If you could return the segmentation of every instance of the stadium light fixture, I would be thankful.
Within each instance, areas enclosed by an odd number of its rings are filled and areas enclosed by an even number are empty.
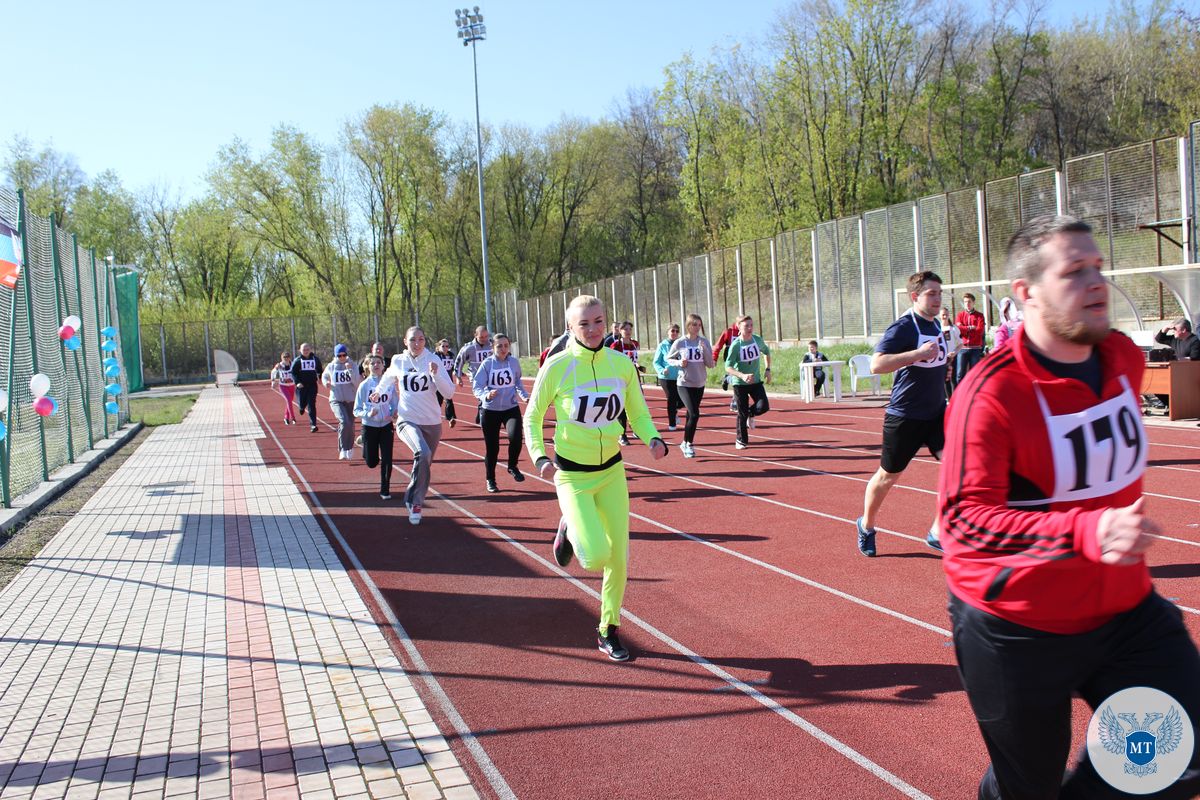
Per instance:
[[[457,34],[464,46],[470,45],[472,49],[474,76],[477,146],[477,164],[481,242],[481,252],[485,310],[485,323],[489,331],[493,330],[492,309],[490,288],[484,196],[484,183],[479,98],[477,53],[475,46],[477,42],[486,40],[486,28],[483,23],[484,18],[478,5],[472,8],[455,9]]]

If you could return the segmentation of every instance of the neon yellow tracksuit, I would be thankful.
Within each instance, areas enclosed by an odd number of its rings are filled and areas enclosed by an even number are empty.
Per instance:
[[[600,635],[620,623],[620,611],[627,580],[629,537],[629,494],[618,437],[622,435],[621,412],[625,411],[633,431],[647,444],[659,437],[640,387],[636,368],[628,357],[607,347],[594,352],[573,338],[565,349],[547,360],[537,376],[524,418],[525,443],[534,464],[547,456],[542,424],[548,409],[554,406],[556,419],[554,439],[555,462],[559,468],[554,479],[561,510],[567,524],[567,534],[581,566],[590,571],[602,571]]]

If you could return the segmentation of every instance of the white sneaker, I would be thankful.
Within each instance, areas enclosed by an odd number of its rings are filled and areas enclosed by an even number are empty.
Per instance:
[[[756,426],[755,418],[751,416],[748,420],[748,427],[751,428],[755,428]]]
[[[409,521],[412,525],[416,525],[420,523],[422,519],[422,506],[419,504],[415,504],[409,507]]]
[[[391,495],[389,494],[381,494],[380,496],[381,500],[389,500],[391,499]]]
[[[686,458],[693,458],[695,454],[694,449],[691,443],[685,442],[681,444],[681,451],[682,455]]]
[[[346,456],[346,455],[345,451],[341,450],[339,450],[338,460],[345,460]]]
[[[747,448],[747,444],[741,441],[735,441],[735,445],[736,449],[742,450]]]
[[[668,431],[670,432],[674,432],[678,429],[676,425],[669,425],[668,427]]]

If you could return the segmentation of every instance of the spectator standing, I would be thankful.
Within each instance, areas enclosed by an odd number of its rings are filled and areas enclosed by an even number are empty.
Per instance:
[[[975,308],[975,296],[968,292],[963,295],[964,309],[957,314],[955,322],[961,337],[962,344],[957,356],[955,383],[961,382],[966,373],[982,358],[986,325],[984,315]]]

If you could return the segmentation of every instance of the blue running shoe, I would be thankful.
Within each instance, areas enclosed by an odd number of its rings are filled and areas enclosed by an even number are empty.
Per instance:
[[[863,518],[859,517],[856,521],[856,526],[858,537],[858,548],[861,553],[868,557],[876,557],[876,547],[875,543],[876,533],[874,529],[867,530],[863,524]]]
[[[943,548],[940,542],[938,532],[931,528],[927,534],[925,542],[929,547],[943,553]]]

